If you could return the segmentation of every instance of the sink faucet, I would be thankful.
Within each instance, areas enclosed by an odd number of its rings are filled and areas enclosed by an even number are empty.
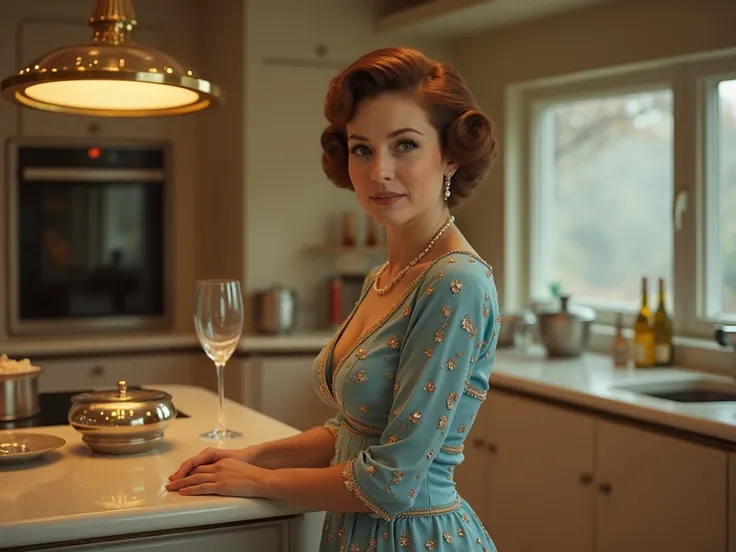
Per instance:
[[[725,347],[731,345],[734,349],[735,359],[733,373],[736,379],[736,325],[727,325],[719,324],[715,326],[715,333],[714,335],[716,342]]]

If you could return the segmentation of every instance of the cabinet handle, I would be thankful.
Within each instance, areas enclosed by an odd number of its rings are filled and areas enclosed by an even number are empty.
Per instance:
[[[481,438],[475,437],[472,442],[474,448],[481,448],[485,445],[485,441]]]
[[[498,450],[498,448],[496,444],[492,443],[488,443],[487,448],[489,453],[494,454],[496,454]]]
[[[100,376],[104,375],[105,371],[104,367],[99,365],[95,366],[91,369],[91,374],[94,376]]]
[[[599,484],[599,491],[604,494],[608,494],[612,491],[612,487],[610,483],[606,482],[603,482]]]
[[[590,484],[593,480],[593,476],[591,474],[587,473],[582,473],[584,474],[581,474],[579,479],[581,484],[586,485]]]

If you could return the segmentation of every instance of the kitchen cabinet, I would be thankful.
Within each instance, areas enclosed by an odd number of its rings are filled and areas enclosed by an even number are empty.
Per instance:
[[[641,552],[659,550],[674,552],[682,551],[717,552],[726,550],[728,452],[619,423],[600,420],[596,423],[597,491],[597,552]]]
[[[240,366],[240,381],[241,389],[238,400],[247,406],[290,426],[303,431],[315,426],[321,426],[328,419],[334,415],[335,411],[327,406],[313,390],[312,381],[312,366],[316,355],[274,355],[250,356],[242,360]]]
[[[455,471],[458,490],[473,506],[499,548],[516,552],[551,550],[610,552],[648,552],[653,550],[718,552],[726,550],[728,453],[722,450],[638,427],[492,389],[466,444],[466,461]]]
[[[190,353],[167,353],[165,354],[130,354],[87,357],[65,357],[42,359],[36,362],[43,370],[39,379],[40,392],[67,391],[105,387],[115,387],[118,380],[125,380],[129,386],[140,385],[173,384],[192,384],[192,364],[194,355]]]
[[[266,523],[197,530],[121,540],[117,542],[99,543],[62,548],[66,551],[96,550],[102,552],[132,552],[136,550],[163,552],[198,552],[205,549],[215,549],[219,552],[259,552],[263,551],[284,552],[297,552],[300,548],[290,545],[288,519]]]
[[[455,471],[458,490],[475,510],[499,549],[514,552],[537,552],[541,550],[564,550],[568,552],[590,552],[593,548],[595,523],[594,506],[595,497],[592,492],[594,465],[594,418],[503,393],[491,391],[466,442],[465,461]]]

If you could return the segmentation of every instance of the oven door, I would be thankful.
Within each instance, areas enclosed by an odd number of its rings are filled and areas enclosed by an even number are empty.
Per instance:
[[[166,172],[164,162],[144,161],[145,155],[131,157],[138,162],[124,162],[126,155],[117,155],[98,165],[65,161],[60,167],[58,148],[33,148],[29,150],[18,149],[16,153],[17,164],[11,181],[9,209],[10,229],[10,331],[14,334],[47,333],[164,327],[169,323],[166,278],[165,233],[166,223],[165,194]],[[82,149],[93,162],[103,154]],[[102,148],[107,155],[115,148]]]

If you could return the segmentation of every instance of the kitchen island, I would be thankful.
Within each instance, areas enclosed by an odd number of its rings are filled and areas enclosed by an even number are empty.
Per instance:
[[[200,440],[198,435],[213,428],[216,419],[217,395],[203,388],[183,385],[156,385],[157,389],[169,392],[177,409],[188,416],[173,420],[157,449],[137,455],[109,456],[93,453],[83,442],[80,434],[68,425],[13,430],[56,435],[66,440],[65,446],[40,458],[16,464],[0,464],[0,550],[44,550],[48,549],[121,551],[134,549],[185,552],[215,547],[219,552],[232,550],[245,551],[312,552],[318,549],[323,512],[311,512],[297,506],[268,500],[207,496],[183,496],[165,489],[168,478],[185,459],[216,443]],[[297,430],[232,401],[225,401],[228,426],[243,432],[243,437],[225,442],[223,448],[236,448],[297,434]]]

